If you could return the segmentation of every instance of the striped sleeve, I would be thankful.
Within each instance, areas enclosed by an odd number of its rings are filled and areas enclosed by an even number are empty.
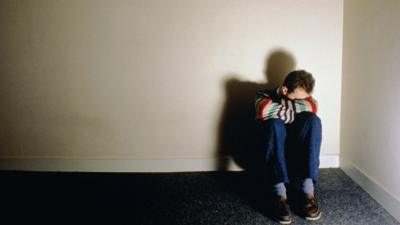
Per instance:
[[[295,111],[296,113],[307,112],[311,112],[316,114],[318,110],[318,104],[316,100],[310,96],[311,97],[305,98],[307,99],[302,99],[294,100],[295,106]]]
[[[284,106],[279,103],[274,102],[270,96],[268,94],[264,93],[257,93],[255,100],[256,121],[257,120],[266,120],[272,118],[280,118],[280,113],[284,107]]]

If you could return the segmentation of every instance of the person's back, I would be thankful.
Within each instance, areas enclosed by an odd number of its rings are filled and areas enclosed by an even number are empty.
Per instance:
[[[260,123],[266,143],[266,162],[272,165],[270,173],[272,180],[275,199],[275,211],[277,219],[281,224],[288,224],[292,222],[292,218],[287,198],[285,184],[293,183],[294,180],[300,180],[303,203],[303,209],[304,217],[309,220],[316,220],[320,218],[321,212],[316,202],[314,191],[314,183],[318,181],[319,158],[320,148],[322,137],[321,121],[317,115],[317,102],[311,95],[315,82],[311,74],[303,70],[297,70],[289,73],[285,79],[282,85],[272,90],[267,90],[256,92],[255,103],[256,112],[255,119]]]

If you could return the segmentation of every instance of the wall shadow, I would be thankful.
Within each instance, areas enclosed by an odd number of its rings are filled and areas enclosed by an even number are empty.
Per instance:
[[[216,166],[217,170],[221,171],[228,170],[228,161],[223,159],[230,156],[238,166],[247,171],[256,171],[264,164],[262,139],[258,124],[255,120],[255,109],[254,105],[255,95],[257,91],[267,89],[272,89],[280,85],[287,74],[295,68],[295,59],[290,53],[282,49],[276,49],[267,55],[264,66],[264,72],[267,82],[263,83],[259,83],[248,81],[237,80],[238,74],[228,74],[225,83],[225,100],[218,128],[218,142],[216,156],[219,160]]]
[[[229,160],[226,158],[231,158],[240,167],[245,171],[245,182],[233,182],[228,185],[235,188],[240,194],[244,194],[246,199],[255,207],[265,212],[270,210],[267,209],[264,201],[268,199],[266,188],[270,187],[267,170],[268,166],[265,160],[265,149],[261,130],[257,121],[255,121],[255,109],[254,105],[255,95],[257,91],[267,89],[272,89],[281,84],[288,73],[295,69],[295,58],[287,51],[283,49],[276,49],[267,54],[264,65],[264,74],[266,78],[266,83],[260,83],[238,80],[239,74],[227,74],[227,78],[224,83],[225,91],[225,100],[218,127],[218,143],[215,157],[219,159],[216,166],[217,171],[225,171],[229,169]]]

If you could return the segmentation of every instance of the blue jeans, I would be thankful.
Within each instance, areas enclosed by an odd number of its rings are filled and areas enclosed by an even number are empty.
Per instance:
[[[269,119],[263,122],[262,123],[262,132],[266,142],[266,153],[265,155],[267,164],[270,165],[269,170],[273,184],[281,182],[288,183],[293,179],[298,179],[311,178],[314,182],[318,181],[319,158],[322,135],[321,119],[316,115],[309,112],[303,112],[296,115],[296,119],[291,124],[285,124],[281,119]]]

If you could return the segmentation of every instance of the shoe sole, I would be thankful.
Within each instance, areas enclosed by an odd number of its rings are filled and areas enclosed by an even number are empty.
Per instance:
[[[287,225],[292,223],[292,220],[288,221],[278,221],[280,224]]]
[[[291,224],[293,221],[293,217],[292,219],[291,217],[289,221],[281,220],[277,219],[279,218],[274,218],[276,219],[274,220],[280,224],[285,225]]]
[[[321,213],[322,215],[321,211],[318,215],[319,216],[313,217],[305,217],[306,220],[315,221],[315,220],[319,220],[321,217]]]

